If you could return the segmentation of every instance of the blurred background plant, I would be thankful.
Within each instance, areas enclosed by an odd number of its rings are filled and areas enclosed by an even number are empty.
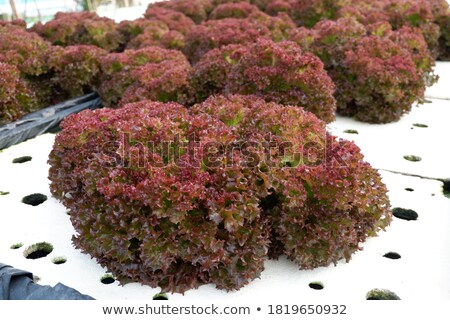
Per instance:
[[[113,5],[117,7],[128,7],[136,5],[137,3],[142,1],[126,0],[75,0],[76,3],[85,11],[96,11],[100,6],[105,5]]]

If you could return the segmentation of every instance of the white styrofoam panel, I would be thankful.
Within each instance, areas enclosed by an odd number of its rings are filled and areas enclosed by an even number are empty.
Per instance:
[[[434,299],[450,299],[450,232],[450,200],[442,195],[442,182],[380,171],[387,186],[393,207],[401,207],[415,210],[419,215],[418,221],[406,221],[395,218],[387,231],[363,244],[364,250],[356,253],[350,263],[342,262],[335,266],[307,271],[298,270],[296,265],[285,259],[266,262],[265,269],[260,278],[238,291],[229,293],[215,289],[213,285],[206,285],[182,295],[178,294],[170,295],[170,299],[267,299],[267,295],[294,295],[312,298],[364,300],[367,292],[375,288],[389,289],[405,300]],[[50,133],[0,152],[0,191],[10,192],[0,197],[0,261],[32,272],[41,279],[39,283],[53,285],[60,281],[98,299],[149,299],[160,290],[135,283],[120,286],[117,282],[107,285],[99,281],[107,271],[85,254],[73,248],[71,241],[74,230],[64,207],[52,197],[49,191],[47,175],[48,169],[47,160],[54,138]],[[357,141],[374,167],[428,176],[449,177],[448,162],[435,158],[444,156],[443,147],[445,128],[445,120],[449,119],[450,101],[435,101],[417,108],[399,122],[383,126],[365,124],[339,117],[330,126],[336,134]],[[43,241],[51,243],[55,249],[47,257],[34,260],[25,259],[23,252],[27,246]],[[48,200],[35,208],[20,202],[23,197],[33,193],[41,193],[48,196]],[[423,156],[423,162],[409,163],[403,159],[403,154],[412,154]],[[308,283],[320,280],[326,287],[322,290],[309,289]],[[31,156],[33,160],[20,164],[12,164],[13,159],[22,156]],[[399,253],[402,259],[394,260],[383,258],[384,254],[391,251]],[[66,256],[67,262],[60,265],[52,264],[51,259],[58,256]],[[426,123],[429,127],[411,129],[412,123]],[[359,130],[359,135],[350,135],[342,132],[347,129]],[[24,247],[13,250],[9,246],[22,242]]]
[[[431,87],[427,89],[425,94],[427,98],[443,99],[450,100],[450,92],[449,88],[450,78],[450,62],[441,62],[437,61],[434,69],[439,78],[438,82]]]
[[[450,118],[450,101],[444,100],[432,100],[428,103],[413,107],[411,112],[403,116],[398,122],[387,124],[370,124],[359,122],[353,119],[338,116],[336,121],[328,126],[330,131],[337,136],[354,141],[361,149],[367,161],[371,163],[375,168],[441,179],[450,178],[450,150],[448,146],[447,135]],[[422,160],[418,162],[411,162],[403,158],[409,155],[419,156]],[[359,134],[350,134],[343,132],[347,130],[356,130]],[[427,125],[427,128],[417,127],[413,124]]]

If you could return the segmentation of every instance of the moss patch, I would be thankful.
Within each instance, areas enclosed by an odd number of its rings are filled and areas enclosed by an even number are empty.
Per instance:
[[[382,289],[374,289],[370,291],[369,291],[366,296],[366,300],[402,300],[393,292],[388,290]]]
[[[20,248],[24,245],[21,241],[20,243],[16,243],[10,246],[10,249],[18,249]]]
[[[53,257],[52,262],[57,265],[63,264],[67,262],[67,258],[63,256],[59,256],[54,258]]]
[[[404,159],[412,162],[419,162],[423,159],[421,157],[413,155],[406,155],[405,154]]]

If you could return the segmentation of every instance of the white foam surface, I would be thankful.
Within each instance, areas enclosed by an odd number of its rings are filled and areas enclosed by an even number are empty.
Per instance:
[[[441,62],[436,62],[435,72],[439,77],[438,82],[431,87],[427,89],[426,94],[427,98],[433,98],[450,100],[450,86],[449,88],[450,80],[450,62]]]

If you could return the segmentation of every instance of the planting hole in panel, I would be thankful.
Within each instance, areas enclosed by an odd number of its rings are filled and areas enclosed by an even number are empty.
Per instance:
[[[32,157],[30,156],[22,156],[24,157],[20,157],[13,159],[12,163],[16,164],[20,164],[31,161],[32,159]]]
[[[397,207],[393,209],[393,214],[395,217],[400,219],[409,221],[418,219],[418,215],[416,211],[409,209],[399,208]]]
[[[447,179],[443,180],[443,192],[444,196],[447,196],[445,197],[450,198],[450,179]]]
[[[401,255],[395,252],[389,252],[385,254],[384,253],[383,257],[390,259],[396,260],[401,258]]]
[[[111,284],[115,282],[115,281],[114,277],[110,274],[105,274],[105,275],[101,277],[100,281],[104,284]]]
[[[321,290],[325,287],[324,286],[321,282],[312,282],[308,284],[311,289],[317,290]]]
[[[45,195],[38,193],[34,194],[32,194],[24,197],[22,200],[23,203],[29,205],[33,206],[37,206],[43,203],[44,202],[48,199]]]
[[[53,251],[53,246],[49,243],[45,242],[41,242],[32,245],[25,249],[24,254],[25,258],[30,259],[37,259],[45,257]]]
[[[159,293],[155,295],[154,295],[152,299],[153,300],[169,300],[167,294],[163,293]]]

